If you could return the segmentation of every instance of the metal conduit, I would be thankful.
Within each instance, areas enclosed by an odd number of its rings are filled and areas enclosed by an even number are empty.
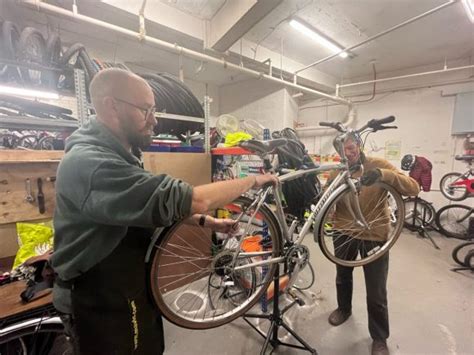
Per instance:
[[[60,15],[69,18],[82,21],[90,24],[111,30],[136,39],[139,39],[146,43],[156,46],[173,53],[180,54],[201,61],[205,61],[223,66],[223,67],[261,79],[271,81],[289,88],[293,88],[302,92],[331,100],[346,105],[350,105],[350,101],[340,97],[331,95],[290,82],[259,72],[228,62],[224,59],[220,59],[167,42],[156,38],[141,34],[131,30],[83,15],[52,5],[43,2],[39,0],[23,0],[22,3],[37,9]]]

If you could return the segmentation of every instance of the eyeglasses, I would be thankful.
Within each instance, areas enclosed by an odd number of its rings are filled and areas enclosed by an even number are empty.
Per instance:
[[[154,106],[148,108],[144,108],[142,107],[127,101],[114,97],[114,99],[118,101],[129,105],[138,109],[144,113],[145,122],[150,116],[151,115],[155,116],[154,115],[156,111],[156,107]]]

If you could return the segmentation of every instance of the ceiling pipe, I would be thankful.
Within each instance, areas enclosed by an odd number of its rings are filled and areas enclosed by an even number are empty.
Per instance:
[[[220,59],[167,42],[147,35],[141,37],[140,33],[87,16],[72,12],[68,10],[52,5],[43,2],[39,0],[22,0],[22,3],[36,9],[45,11],[63,16],[72,19],[77,20],[114,31],[133,38],[142,40],[141,42],[156,46],[170,52],[183,55],[190,58],[200,61],[204,61],[220,65],[227,69],[231,69],[238,72],[260,79],[267,80],[286,87],[295,89],[308,94],[329,99],[329,100],[346,105],[350,105],[350,101],[343,98],[331,95],[290,82],[256,71],[228,62],[224,59]]]
[[[346,84],[342,85],[338,85],[339,90],[341,88],[356,86],[380,82],[410,78],[421,76],[436,74],[447,72],[463,70],[474,69],[474,65],[465,66],[452,68],[449,68],[438,70],[406,75],[399,76],[379,79],[360,82]]]
[[[324,127],[316,126],[308,126],[304,127],[298,127],[294,129],[299,137],[311,137],[318,136],[333,135],[337,132],[333,129],[328,129]],[[342,122],[345,127],[350,126],[355,120],[357,116],[357,112],[355,106],[350,106],[346,121]]]
[[[459,1],[460,0],[452,0],[421,14],[403,22],[386,30],[379,33],[359,43],[349,47],[343,49],[338,52],[321,59],[306,66],[294,72],[294,81],[296,84],[296,78],[297,74],[305,70],[339,56],[341,53],[350,51],[363,45],[380,37],[398,29],[409,24],[429,15],[447,7]]]

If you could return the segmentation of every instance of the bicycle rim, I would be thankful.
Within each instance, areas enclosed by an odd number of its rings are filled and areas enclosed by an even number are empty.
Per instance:
[[[462,185],[457,186],[452,184],[459,181],[462,176],[460,173],[449,173],[444,175],[440,181],[440,189],[443,195],[447,198],[454,201],[460,201],[466,198],[468,194],[466,186]]]
[[[466,239],[468,236],[467,232],[468,230],[469,218],[474,217],[474,213],[472,209],[467,206],[462,205],[458,204],[453,204],[441,208],[438,212],[436,216],[436,223],[441,233],[448,237],[456,238],[461,239]]]
[[[327,207],[323,210],[321,219],[317,229],[319,245],[323,253],[328,259],[337,264],[350,267],[363,266],[383,256],[394,245],[400,234],[403,226],[403,218],[399,217],[405,215],[403,200],[398,192],[392,186],[379,182],[369,186],[362,186],[359,195],[354,195],[349,186],[345,185],[337,190],[333,198],[329,200]],[[355,219],[349,214],[347,206],[351,198],[360,198],[365,202],[370,196],[370,203],[360,203],[360,207],[367,223],[368,228],[357,225]],[[389,195],[391,200],[389,203]]]
[[[253,202],[247,198],[240,198],[218,211],[218,215],[236,219],[240,216],[238,227],[239,233],[233,236],[212,233],[209,229],[193,224],[181,222],[170,228],[160,239],[154,249],[149,274],[150,289],[155,303],[167,319],[178,326],[194,329],[208,329],[228,323],[246,312],[261,298],[270,283],[277,264],[268,264],[248,267],[236,270],[231,266],[235,256],[235,266],[244,266],[261,261],[266,258],[279,256],[281,233],[273,213],[265,205],[259,210],[251,224],[245,222],[254,211],[248,210],[241,216],[241,212]],[[262,235],[267,235],[264,252],[265,256],[249,256],[246,252],[260,250]],[[263,230],[268,226],[268,234]]]
[[[425,225],[430,225],[433,221],[435,217],[435,211],[431,204],[421,199],[409,198],[404,199],[405,213],[405,227],[411,230],[416,230],[423,225],[423,221]],[[415,208],[415,203],[416,205],[416,211]]]

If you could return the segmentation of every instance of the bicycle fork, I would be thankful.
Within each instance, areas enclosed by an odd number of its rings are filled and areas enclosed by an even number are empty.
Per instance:
[[[352,179],[347,179],[347,183],[350,188],[350,193],[345,195],[342,199],[342,203],[344,203],[346,209],[354,220],[354,223],[359,227],[368,230],[369,226],[364,217],[361,210],[358,196],[359,192],[357,187]]]

